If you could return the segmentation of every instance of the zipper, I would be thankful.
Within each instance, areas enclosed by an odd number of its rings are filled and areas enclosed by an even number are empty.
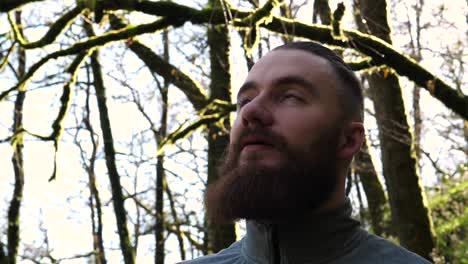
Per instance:
[[[278,233],[278,229],[276,225],[273,224],[272,227],[272,236],[273,254],[273,264],[280,264],[281,262],[281,257]]]

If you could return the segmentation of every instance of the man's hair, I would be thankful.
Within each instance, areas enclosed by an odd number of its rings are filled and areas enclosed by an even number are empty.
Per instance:
[[[289,49],[302,50],[323,58],[328,61],[334,70],[341,84],[341,88],[338,92],[339,96],[339,102],[342,108],[342,117],[346,120],[355,118],[359,118],[359,121],[363,121],[363,95],[360,82],[352,70],[343,60],[343,59],[336,54],[331,50],[315,42],[291,42],[275,48],[274,50]]]

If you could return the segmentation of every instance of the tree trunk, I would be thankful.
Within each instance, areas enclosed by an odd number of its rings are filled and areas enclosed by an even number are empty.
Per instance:
[[[179,251],[181,257],[181,261],[186,260],[186,255],[184,241],[184,233],[181,229],[181,222],[178,217],[172,193],[167,183],[164,187],[170,206],[172,216],[174,224],[174,232],[176,236],[178,241]]]
[[[414,139],[415,151],[416,157],[418,161],[418,169],[421,170],[420,158],[421,160],[421,135],[423,127],[422,120],[423,118],[420,105],[420,100],[421,88],[415,84],[413,88],[413,117]],[[418,0],[416,4],[413,7],[415,11],[416,15],[415,20],[416,20],[415,25],[416,29],[415,30],[416,36],[412,38],[412,29],[410,21],[407,22],[408,28],[408,33],[411,37],[411,44],[412,52],[411,56],[416,62],[420,63],[422,59],[421,46],[421,39],[422,27],[420,18],[424,4],[424,0]]]
[[[103,136],[105,157],[110,181],[111,185],[112,197],[114,208],[121,249],[125,264],[135,264],[135,254],[130,241],[128,228],[127,227],[127,220],[126,211],[124,207],[124,201],[120,179],[117,169],[115,159],[115,150],[113,142],[113,138],[107,105],[105,92],[105,88],[102,77],[101,68],[98,58],[98,52],[94,51],[91,56],[91,64],[93,72],[97,101],[99,112],[101,128]]]
[[[293,19],[293,16],[291,8],[292,6],[293,0],[292,0],[288,3],[289,2],[285,1],[281,4],[279,9],[280,11],[280,15],[285,18],[289,19]],[[288,43],[293,41],[294,39],[294,32],[284,32],[286,33],[281,35],[281,36],[283,43]],[[260,32],[256,33],[259,34],[259,33]]]
[[[167,30],[163,30],[164,54],[163,59],[152,51],[152,50],[140,43],[135,39],[126,42],[127,45],[145,64],[151,72],[156,73],[163,77],[165,82],[164,87],[159,87],[162,98],[162,104],[161,125],[158,131],[153,128],[154,135],[158,148],[166,137],[167,135],[168,94],[168,88],[170,83],[184,90],[189,100],[193,105],[196,110],[200,110],[204,104],[204,95],[199,92],[198,87],[190,78],[182,73],[176,68],[169,64],[169,43]],[[165,180],[164,159],[164,152],[157,156],[156,175],[156,206],[155,206],[157,218],[155,228],[155,239],[156,243],[155,258],[156,263],[164,263],[164,238],[163,231],[168,229],[165,225],[165,220],[163,211],[164,205],[164,196],[163,192],[165,189],[170,205],[171,213],[175,223],[175,228],[182,260],[185,260],[185,249],[183,236],[175,208],[174,200]],[[110,15],[111,28],[115,29],[119,29],[126,26],[122,20],[114,15]],[[147,120],[152,124],[148,116]],[[161,152],[157,149],[157,153]]]
[[[393,223],[396,228],[401,245],[428,259],[432,259],[430,255],[435,245],[432,223],[424,190],[420,183],[417,161],[414,152],[414,147],[405,112],[401,89],[397,75],[384,68],[368,75],[371,98],[374,103],[381,147],[383,170],[388,192]],[[387,8],[385,0],[361,0],[355,2],[360,10],[361,18],[365,18],[365,23],[359,23],[361,31],[368,32],[391,44],[390,31],[387,19]]]
[[[96,184],[96,177],[95,173],[94,166],[96,155],[96,147],[95,140],[91,138],[93,146],[93,149],[90,160],[90,164],[87,168],[88,178],[89,182],[90,196],[89,198],[91,214],[92,229],[93,241],[93,247],[96,257],[95,264],[106,264],[105,252],[104,250],[103,239],[102,230],[103,232],[102,217],[102,209],[101,202],[98,190]],[[94,133],[90,133],[92,138]],[[90,132],[92,131],[87,128]]]
[[[369,154],[367,142],[364,142],[363,147],[359,153],[356,156],[353,162],[354,172],[361,182],[366,196],[371,219],[370,220],[374,234],[382,235],[384,230],[384,209],[387,202],[383,188],[379,180],[373,163]],[[317,20],[317,16],[320,17],[322,24],[329,25],[332,23],[331,16],[331,9],[329,6],[328,0],[314,0],[313,22]],[[341,56],[342,56],[342,51],[334,51]],[[351,185],[351,177],[348,178]],[[354,181],[358,181],[357,177]],[[356,184],[356,188],[360,185]]]
[[[23,198],[24,180],[23,147],[23,132],[21,132],[23,125],[23,106],[26,92],[24,84],[19,87],[14,107],[14,115],[13,132],[15,135],[11,141],[13,152],[12,160],[15,178],[13,195],[10,204],[8,212],[7,251],[7,258],[9,263],[12,264],[16,263],[16,261],[20,239],[20,215],[21,203]],[[18,78],[22,78],[25,74],[26,60],[25,50],[19,46],[18,51]],[[16,11],[15,14],[16,23],[21,27],[21,11]]]
[[[96,185],[96,177],[94,169],[94,164],[96,153],[93,145],[93,152],[90,163],[90,167],[88,169],[89,182],[90,196],[89,201],[90,199],[91,219],[92,223],[93,243],[93,248],[95,252],[96,258],[95,264],[106,264],[107,262],[105,256],[103,237],[102,211],[102,207],[99,192]],[[93,134],[90,135],[93,137]]]
[[[467,161],[468,159],[468,120],[464,120],[463,123],[463,130],[465,141],[465,150]]]
[[[216,26],[209,26],[207,34],[208,36],[208,45],[210,49],[211,78],[210,89],[210,100],[217,99],[231,102],[231,89],[229,52],[230,48],[229,35],[228,28],[224,25],[218,25]],[[229,143],[229,135],[216,125],[209,125],[207,134],[208,138],[208,178],[207,183],[209,184],[217,180],[219,176],[216,172],[216,167],[225,150]],[[208,227],[208,252],[217,252],[227,247],[235,241],[236,237],[234,223],[219,225],[211,223],[207,223]],[[220,1],[214,0],[210,0],[209,5],[215,7],[220,5]],[[229,118],[226,118],[224,125],[227,130],[230,125]]]
[[[0,263],[8,263],[8,261],[6,253],[4,250],[4,245],[0,240]]]
[[[316,0],[314,1],[313,10],[313,17],[312,21],[313,23],[317,23],[317,17],[319,17],[322,24],[327,25],[331,25],[331,10],[329,6],[328,0]]]
[[[103,236],[102,211],[102,206],[100,197],[96,182],[95,165],[98,146],[98,142],[95,137],[94,129],[91,123],[90,98],[91,98],[91,87],[92,81],[90,77],[90,68],[87,64],[87,81],[88,85],[86,91],[85,115],[83,118],[83,122],[87,131],[89,132],[92,146],[92,151],[89,160],[89,165],[86,165],[86,160],[83,160],[88,176],[90,195],[89,199],[90,203],[92,228],[93,242],[93,247],[96,256],[95,263],[98,264],[105,264],[107,263],[105,255]],[[85,30],[90,37],[95,35],[91,24],[87,23],[84,23]]]
[[[156,175],[156,215],[155,236],[156,242],[155,263],[164,264],[165,254],[165,246],[164,235],[165,225],[164,202],[165,176],[164,165],[164,153],[162,152],[157,156]],[[159,131],[156,135],[158,149],[165,138],[167,134],[168,96],[169,81],[164,81],[164,87],[160,87],[160,91],[162,100],[162,110],[160,120],[160,126]],[[163,30],[164,60],[169,63],[169,49],[168,30]],[[160,153],[159,148],[157,153]]]
[[[358,175],[363,187],[367,200],[373,232],[378,235],[382,235],[388,231],[384,218],[384,210],[387,202],[383,188],[379,180],[369,152],[367,141],[365,141],[361,150],[355,157],[353,164],[355,173]]]

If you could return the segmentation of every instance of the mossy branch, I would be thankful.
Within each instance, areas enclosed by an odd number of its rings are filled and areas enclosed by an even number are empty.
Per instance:
[[[31,49],[45,46],[53,42],[61,32],[63,32],[83,10],[83,9],[79,7],[75,7],[66,13],[61,17],[52,25],[44,36],[40,39],[36,41],[32,42],[27,42],[21,32],[17,25],[14,21],[10,14],[8,14],[8,19],[13,30],[16,39],[23,48],[27,49]]]
[[[268,0],[263,6],[250,13],[248,16],[238,19],[234,19],[234,26],[245,27],[245,26],[249,27],[253,25],[268,21],[268,18],[271,18],[273,9],[279,5],[284,0]]]
[[[161,143],[158,147],[158,151],[157,156],[163,153],[165,147],[175,144],[177,140],[187,137],[197,129],[203,126],[206,126],[218,122],[227,116],[231,112],[236,110],[236,106],[232,103],[217,99],[214,99],[202,109],[197,113],[200,117],[197,121],[187,126],[183,124],[173,132],[165,138],[163,139]]]
[[[93,49],[92,49],[79,53],[76,57],[72,62],[67,70],[67,72],[71,74],[71,78],[64,86],[62,94],[60,99],[61,105],[57,116],[52,125],[53,132],[48,136],[43,136],[28,132],[23,128],[16,132],[14,136],[11,137],[12,142],[16,139],[18,132],[25,132],[42,140],[47,141],[54,141],[54,163],[52,175],[49,179],[50,182],[56,178],[58,143],[59,142],[62,130],[62,124],[70,105],[72,91],[72,87],[76,82],[77,73],[79,65],[83,62],[86,57],[89,56]]]
[[[372,58],[367,57],[369,58],[365,58],[359,61],[351,62],[347,62],[346,64],[354,71],[359,71],[368,70],[372,68],[377,67],[382,65],[381,63],[379,64],[375,63],[372,59]]]
[[[396,71],[399,75],[407,77],[419,86],[424,88],[431,93],[431,95],[440,101],[450,109],[458,114],[463,118],[468,120],[468,96],[460,93],[430,72],[408,56],[400,53],[394,49],[391,45],[376,37],[353,30],[343,30],[343,34],[346,38],[337,39],[332,37],[331,28],[324,26],[306,24],[277,17],[273,17],[272,23],[266,24],[262,24],[261,26],[273,32],[281,33],[285,31],[289,32],[294,28],[296,37],[301,37],[327,44],[342,47],[351,48],[364,54],[372,58],[373,62],[377,65],[386,65]]]
[[[239,19],[234,19],[233,25],[241,28],[247,31],[244,35],[244,39],[243,43],[247,56],[249,56],[254,48],[258,45],[259,41],[259,23],[268,23],[271,18],[273,9],[278,6],[284,1],[280,0],[268,0],[262,7],[257,9],[247,16]]]
[[[434,75],[409,57],[396,51],[392,46],[377,37],[352,30],[342,30],[344,38],[333,38],[332,28],[325,26],[306,24],[272,15],[270,23],[261,23],[260,26],[277,33],[282,34],[286,32],[295,32],[295,36],[309,39],[330,45],[351,48],[372,58],[373,62],[377,64],[384,64],[394,69],[399,75],[407,77],[419,86],[424,88],[450,109],[462,116],[464,119],[468,119],[468,96],[462,94]],[[130,38],[137,35],[156,31],[171,26],[177,27],[183,25],[186,21],[195,24],[204,24],[209,23],[213,25],[226,23],[222,9],[214,9],[208,8],[199,10],[170,2],[162,1],[157,2],[147,1],[136,2],[132,5],[124,5],[110,4],[106,1],[104,8],[136,10],[149,14],[165,17],[152,23],[135,26],[129,26],[120,30],[112,31],[101,36],[91,38],[83,42],[79,42],[64,50],[58,51],[49,55],[36,64],[36,68],[33,66],[21,82],[27,81],[37,69],[50,59],[77,53],[95,46],[100,46],[113,41]],[[241,19],[253,14],[253,12],[244,12],[231,8],[232,16]],[[0,102],[10,93],[18,88],[13,87],[0,95]],[[238,23],[239,27],[244,25]]]
[[[161,57],[157,55],[149,48],[137,41],[127,41],[128,46],[148,67],[151,71],[155,72],[164,78],[166,81],[171,83],[178,87],[185,94],[196,110],[200,109],[207,104],[208,97],[200,84],[196,81],[171,64],[164,61]]]
[[[70,108],[72,91],[72,87],[76,82],[77,74],[79,66],[84,60],[85,58],[89,56],[92,51],[92,49],[79,53],[68,68],[67,72],[71,74],[71,77],[69,81],[65,83],[62,94],[60,99],[61,105],[57,116],[52,125],[53,130],[51,134],[48,138],[54,142],[54,149],[55,147],[54,156],[54,164],[52,176],[49,179],[50,182],[56,178],[57,161],[58,143],[60,139],[63,128],[62,124],[68,110]]]
[[[205,8],[200,10],[168,1],[138,1],[135,6],[128,10],[133,10],[156,16],[180,18],[181,25],[185,22],[190,22],[194,24],[200,24],[209,23],[214,25],[219,24],[225,24],[226,20],[222,8]],[[250,15],[253,12],[248,12],[240,11],[229,6],[228,6],[233,17],[241,19]]]
[[[157,155],[161,155],[164,151],[166,147],[173,145],[177,141],[183,138],[185,138],[191,134],[200,127],[209,125],[219,121],[226,116],[229,112],[223,113],[220,112],[202,116],[196,121],[188,126],[182,125],[177,129],[166,137],[161,143],[158,147]]]
[[[333,32],[332,30],[332,35],[337,38],[341,38],[342,37],[341,24],[342,19],[344,14],[345,8],[344,4],[341,2],[342,3],[338,3],[336,10],[333,12],[332,21],[332,26]]]
[[[9,58],[12,53],[14,49],[14,43],[13,43],[8,50],[6,54],[3,58],[3,59],[0,64],[0,71],[1,73],[7,64],[8,64]]]
[[[197,111],[207,105],[208,98],[202,86],[197,82],[177,68],[156,54],[149,48],[138,41],[134,39],[129,39],[126,43],[129,48],[140,58],[151,71],[156,73],[163,77],[166,81],[171,83],[178,87],[187,97]],[[118,29],[126,27],[125,23],[121,19],[111,13],[110,18],[111,25],[113,29]]]
[[[261,26],[273,32],[281,34],[285,32],[295,32],[295,36],[301,37],[320,42],[325,44],[354,49],[372,58],[373,62],[379,65],[384,64],[394,69],[399,75],[407,77],[419,86],[424,88],[430,92],[433,96],[444,104],[450,109],[462,116],[464,119],[468,119],[468,97],[460,93],[420,65],[408,56],[402,54],[397,51],[390,45],[384,41],[374,36],[362,33],[355,30],[342,30],[344,38],[334,38],[332,32],[332,28],[326,26],[306,24],[283,18],[272,16],[271,23],[262,23]],[[225,20],[221,9],[208,9],[198,10],[169,2],[155,2],[143,1],[136,4],[135,9],[142,12],[164,16],[178,16],[178,26],[187,21],[196,24],[202,24],[206,23],[215,24],[224,24]],[[252,14],[252,12],[242,12],[232,8],[230,12],[238,18],[244,18]],[[237,24],[238,27],[244,26],[248,28],[248,25]],[[155,7],[165,7],[160,9]]]
[[[135,26],[129,26],[119,30],[111,31],[101,36],[91,37],[87,41],[77,42],[68,48],[54,52],[44,57],[32,66],[18,84],[0,94],[0,102],[4,99],[12,92],[16,90],[21,86],[26,84],[38,69],[50,60],[69,55],[72,55],[88,49],[98,47],[114,41],[126,39],[145,33],[161,30],[171,25],[174,20],[167,18],[163,18],[154,22]]]

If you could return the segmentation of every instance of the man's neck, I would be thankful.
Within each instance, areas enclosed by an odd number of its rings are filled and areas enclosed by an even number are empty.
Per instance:
[[[270,259],[265,262],[265,259],[279,254],[282,258],[298,260],[293,263],[302,263],[307,260],[315,261],[333,258],[340,255],[345,248],[355,245],[355,241],[362,237],[361,229],[359,227],[359,223],[351,218],[351,209],[350,200],[346,201],[332,210],[325,210],[325,206],[320,212],[310,212],[300,217],[291,217],[288,221],[274,222],[256,221],[247,221],[247,234],[243,243],[243,253],[260,263],[275,263]],[[276,234],[277,238],[272,234]],[[274,250],[277,246],[278,250]]]

